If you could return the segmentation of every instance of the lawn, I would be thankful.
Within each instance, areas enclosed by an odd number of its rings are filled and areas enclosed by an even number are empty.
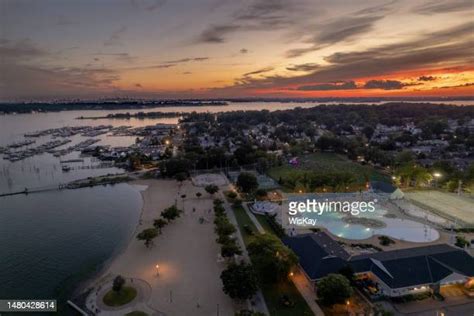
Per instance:
[[[268,171],[268,175],[277,181],[281,179],[285,180],[294,175],[303,174],[309,171],[322,172],[348,172],[354,174],[356,178],[356,182],[360,185],[364,185],[367,179],[371,180],[388,181],[388,176],[381,173],[372,167],[367,165],[362,165],[352,161],[341,155],[333,153],[314,153],[299,157],[299,165],[293,166],[285,163],[284,165],[272,168]]]
[[[274,230],[273,229],[268,222],[268,221],[265,215],[257,214],[255,214],[255,218],[256,217],[258,221],[266,232],[274,235],[278,237]]]
[[[289,280],[283,280],[277,284],[265,285],[261,287],[264,298],[271,315],[274,316],[313,315],[311,310],[293,283]],[[245,244],[246,245],[250,242],[252,235],[248,234],[244,228],[245,225],[251,228],[254,234],[258,233],[258,231],[254,224],[245,211],[242,206],[237,207],[233,207],[234,213]],[[255,215],[265,230],[274,235],[274,233],[263,215]],[[282,295],[286,295],[290,301],[294,303],[294,307],[286,307],[282,305],[281,300]]]
[[[112,290],[111,290],[104,295],[103,300],[104,304],[108,306],[121,306],[126,304],[130,302],[135,298],[137,294],[137,290],[133,287],[128,286],[124,286],[121,290],[122,291],[116,292]]]
[[[246,246],[247,246],[250,241],[252,234],[254,234],[258,233],[258,231],[254,224],[245,211],[242,206],[237,206],[239,207],[233,207],[234,212],[236,219],[238,223],[239,229],[242,235],[242,237]],[[250,235],[244,227],[247,225],[251,229],[253,233]]]

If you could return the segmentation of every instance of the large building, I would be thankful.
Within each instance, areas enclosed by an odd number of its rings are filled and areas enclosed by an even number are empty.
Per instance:
[[[307,278],[316,286],[319,279],[331,273],[337,273],[346,266],[350,266],[356,275],[360,277],[366,277],[374,282],[382,295],[386,296],[395,297],[438,289],[444,285],[459,283],[465,283],[474,280],[474,258],[463,250],[444,244],[434,245],[351,256],[341,245],[324,232],[318,232],[291,237],[287,237],[283,240],[286,245],[294,251],[299,258],[299,263]]]

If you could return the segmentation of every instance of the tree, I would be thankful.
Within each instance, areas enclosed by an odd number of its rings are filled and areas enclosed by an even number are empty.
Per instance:
[[[167,221],[161,218],[154,220],[153,225],[158,231],[161,235],[162,229],[163,227],[167,225]]]
[[[230,264],[228,268],[221,273],[221,279],[223,283],[223,291],[232,298],[242,300],[249,299],[254,296],[258,289],[257,278],[253,268],[251,265],[244,263],[237,264],[233,263],[235,264]]]
[[[180,217],[181,211],[174,205],[167,208],[161,212],[161,217],[162,217],[168,221],[166,222],[170,222],[175,219],[179,217]]]
[[[145,246],[148,248],[152,243],[153,239],[157,237],[158,235],[158,230],[154,228],[147,228],[149,229],[145,229],[137,235],[137,239],[140,240],[144,240],[145,242]]]
[[[246,193],[250,193],[257,189],[258,187],[258,182],[254,174],[246,172],[243,172],[239,174],[237,181],[237,185],[242,191]]]
[[[183,173],[188,174],[192,164],[189,160],[185,159],[177,158],[172,158],[165,161],[160,164],[160,173],[165,176],[172,177],[179,173]]]
[[[124,285],[126,281],[125,280],[121,275],[119,275],[114,278],[113,283],[112,290],[115,292],[120,292]]]
[[[329,274],[320,280],[317,284],[317,294],[321,301],[325,305],[331,305],[339,303],[344,303],[353,294],[353,290],[348,279],[344,276],[340,274]]]
[[[241,249],[233,239],[229,239],[222,244],[221,249],[221,253],[222,257],[226,258],[230,258],[234,256],[235,255],[241,255],[242,253]]]
[[[220,216],[215,218],[214,222],[216,226],[215,230],[219,237],[220,236],[226,235],[230,235],[236,232],[236,230],[235,226],[231,223],[230,222],[227,217],[223,216]]]
[[[188,177],[187,173],[183,172],[178,172],[180,173],[175,174],[175,179],[179,182],[181,183],[187,179]]]
[[[216,185],[212,184],[205,186],[205,191],[210,194],[213,195],[219,191],[219,187]]]
[[[257,270],[263,281],[270,283],[275,282],[288,276],[291,269],[299,260],[292,250],[287,247],[275,236],[271,234],[259,234],[254,237],[248,245],[247,249]]]
[[[339,274],[340,274],[347,278],[351,284],[353,284],[355,280],[355,276],[354,271],[350,265],[346,265],[339,270]]]

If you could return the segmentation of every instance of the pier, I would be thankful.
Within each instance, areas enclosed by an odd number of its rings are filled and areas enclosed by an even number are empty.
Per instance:
[[[57,185],[53,185],[40,187],[30,188],[26,188],[20,191],[16,191],[4,193],[0,193],[0,197],[12,196],[17,195],[28,195],[28,194],[44,192],[51,191],[62,190],[67,188],[67,185],[61,184]]]

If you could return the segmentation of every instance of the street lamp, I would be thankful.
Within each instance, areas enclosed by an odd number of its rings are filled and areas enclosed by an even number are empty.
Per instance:
[[[438,185],[438,180],[441,176],[442,178],[442,174],[438,172],[436,172],[432,175],[435,177],[435,186],[437,189]]]
[[[158,264],[155,266],[156,270],[156,275],[159,276],[159,268],[160,268]]]

